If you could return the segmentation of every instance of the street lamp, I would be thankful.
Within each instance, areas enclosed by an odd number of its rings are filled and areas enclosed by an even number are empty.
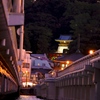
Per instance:
[[[89,54],[93,54],[94,52],[94,50],[90,50],[89,53]]]

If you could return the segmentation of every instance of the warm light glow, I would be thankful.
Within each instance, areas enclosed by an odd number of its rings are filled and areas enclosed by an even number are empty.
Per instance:
[[[28,83],[24,82],[22,83],[24,87],[29,86],[31,86],[32,88],[33,84],[32,82],[26,82]]]
[[[69,64],[71,62],[68,61],[65,63]]]
[[[66,41],[63,42],[66,43]]]
[[[89,53],[89,54],[93,54],[94,52],[94,50],[90,50]]]
[[[50,74],[53,75],[55,73],[53,72]]]
[[[69,64],[66,64],[66,68],[68,65]]]
[[[63,53],[64,48],[65,49],[68,49],[68,46],[61,46],[59,45],[57,52],[58,53]]]
[[[64,70],[63,66],[61,69],[62,70]]]
[[[64,64],[62,64],[62,67],[64,67]]]
[[[28,76],[28,71],[25,71],[25,76]]]
[[[33,87],[34,86],[38,84],[33,83]]]

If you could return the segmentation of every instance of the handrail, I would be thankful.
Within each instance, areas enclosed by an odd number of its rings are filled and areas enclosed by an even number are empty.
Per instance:
[[[92,64],[91,60],[96,58],[99,57],[100,57],[100,50],[95,51],[93,54],[90,54],[77,60],[63,70],[58,72],[58,77],[61,77],[67,74],[67,75],[73,73],[78,72],[84,70],[85,65],[92,65]]]

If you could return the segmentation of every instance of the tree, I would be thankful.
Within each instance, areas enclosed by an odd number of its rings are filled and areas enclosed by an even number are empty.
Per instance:
[[[84,9],[80,10],[82,11],[80,12],[76,15],[75,13],[74,18],[74,19],[70,21],[71,25],[70,25],[72,29],[71,33],[72,31],[74,34],[74,40],[72,44],[70,46],[70,48],[69,46],[71,52],[74,52],[72,51],[76,49],[78,48],[73,48],[74,46],[72,45],[76,45],[77,41],[76,43],[77,39],[77,35],[80,34],[80,49],[82,53],[87,54],[87,51],[91,50],[89,49],[94,49],[96,50],[100,48],[99,43],[100,45],[99,37],[100,39],[100,9],[99,11],[100,7],[100,4],[89,4],[86,6],[84,4]],[[86,11],[85,8],[86,7],[88,8]],[[99,15],[95,16],[95,13]],[[73,50],[71,50],[72,48]]]
[[[52,35],[52,33],[50,29],[46,27],[37,26],[35,25],[34,27],[34,24],[28,24],[26,27],[26,28],[28,31],[27,32],[30,42],[31,46],[31,50],[35,53],[46,53],[50,51],[49,48]]]
[[[24,0],[26,1],[25,6],[25,26],[26,30],[25,34],[25,47],[28,48],[32,48],[31,49],[34,53],[47,52],[48,49],[48,52],[52,52],[56,51],[58,45],[55,40],[56,39],[62,34],[66,35],[71,34],[73,38],[73,42],[69,45],[69,51],[67,52],[71,53],[75,52],[77,49],[77,38],[79,33],[80,35],[80,49],[82,53],[86,54],[86,52],[90,49],[99,49],[100,42],[99,37],[100,39],[100,4],[98,3],[96,3],[80,2],[76,0],[36,0],[36,2],[31,2],[31,0]],[[44,44],[43,42],[47,43],[44,45],[48,48],[47,49],[40,44]],[[28,40],[30,45],[29,47],[28,46]],[[51,35],[49,37],[49,34],[53,34]],[[42,46],[43,48],[43,50],[42,51]],[[48,40],[48,41],[46,40],[47,38]],[[40,50],[41,47],[41,52]],[[43,40],[45,41],[42,41]],[[44,49],[45,48],[45,51]]]
[[[57,38],[58,37],[60,32],[59,29],[58,30],[60,24],[59,23],[59,19],[62,15],[65,9],[64,6],[65,8],[65,2],[66,0],[65,1],[59,0],[52,1],[50,0],[37,0],[36,2],[32,3],[31,4],[31,0],[26,2],[25,11],[25,28],[27,28],[27,32],[29,32],[24,34],[29,34],[26,36],[29,36],[32,52],[34,50],[35,52],[40,50],[38,50],[38,47],[34,46],[34,43],[38,43],[37,42],[37,40],[33,37],[34,38],[30,37],[35,35],[33,34],[36,34],[39,27],[39,32],[40,31],[41,31],[40,33],[44,32],[43,31],[42,29],[45,28],[43,29],[47,29],[47,31],[49,30],[48,29],[51,31],[53,36],[51,38],[51,42],[49,44],[49,52],[51,49],[51,52],[56,51],[55,49],[57,49],[57,46],[54,46],[58,43],[55,42],[55,38]],[[44,35],[45,38],[45,36],[44,34],[42,37],[42,39]],[[33,44],[32,42],[33,40],[34,42]],[[42,28],[41,30],[40,27],[42,27]],[[36,38],[38,38],[37,36]],[[28,5],[30,6],[27,6]],[[47,32],[48,33],[50,32]]]

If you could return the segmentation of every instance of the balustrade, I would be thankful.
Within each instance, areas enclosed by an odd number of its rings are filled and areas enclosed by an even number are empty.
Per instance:
[[[86,65],[92,65],[92,61],[91,63],[92,59],[96,59],[96,58],[100,57],[100,50],[97,51],[93,53],[95,54],[90,55],[92,54],[90,54],[74,62],[63,70],[59,72],[58,73],[58,78],[60,77],[64,77],[62,76],[66,75],[77,72],[82,71],[85,69]],[[91,69],[89,70],[92,70],[92,66],[90,66]]]
[[[100,57],[100,50],[97,51],[93,53],[95,54],[90,55],[90,54],[74,62],[63,70],[57,73],[57,76],[55,77],[51,80],[51,77],[50,79],[48,74],[48,76],[45,81],[46,81],[48,85],[42,90],[40,85],[40,89],[41,93],[43,91],[47,91],[46,97],[48,99],[50,99],[50,98],[47,94],[52,94],[48,89],[50,89],[51,86],[51,89],[55,89],[52,91],[55,92],[53,96],[55,96],[51,99],[53,100],[99,100],[100,98],[99,99],[100,91],[100,80],[99,76],[100,72],[100,61],[99,63]],[[50,83],[54,82],[53,83],[53,84]],[[44,83],[45,85],[45,82]],[[54,86],[56,87],[53,87]]]

